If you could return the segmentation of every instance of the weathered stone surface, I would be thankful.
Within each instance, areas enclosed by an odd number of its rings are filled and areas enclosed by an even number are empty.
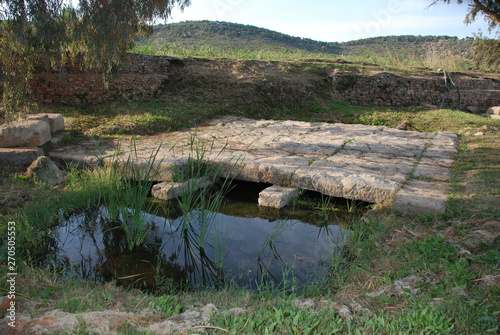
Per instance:
[[[482,249],[480,248],[487,249],[495,248],[495,240],[498,244],[498,240],[500,235],[500,219],[487,219],[480,224],[472,229],[461,239],[460,244],[469,250],[475,253],[480,251]]]
[[[32,318],[28,315],[19,313],[16,316],[16,328],[11,328],[7,324],[8,319],[4,318],[0,322],[0,326],[4,326],[6,331],[15,334],[48,334],[71,333],[77,332],[77,328],[82,322],[86,325],[86,329],[89,333],[106,335],[117,334],[116,330],[124,325],[134,325],[139,333],[166,334],[182,334],[192,331],[193,327],[205,325],[209,323],[211,314],[217,311],[216,305],[208,304],[200,307],[192,307],[182,313],[167,319],[163,318],[160,312],[147,308],[136,314],[114,310],[94,311],[79,313],[69,313],[58,310],[54,310],[46,312],[36,318]]]
[[[29,120],[37,120],[46,122],[49,124],[51,133],[56,133],[56,132],[64,130],[64,119],[62,115],[63,114],[55,113],[39,113],[41,114],[36,114],[30,115],[26,118]]]
[[[131,144],[122,141],[118,152],[115,143],[110,143],[98,149],[90,143],[82,143],[77,146],[54,149],[50,156],[80,162],[92,157],[106,162],[131,160],[147,168],[147,160],[157,150],[156,161],[174,165],[181,170],[189,157],[197,157],[193,149],[193,132],[201,147],[194,150],[202,150],[205,161],[220,168],[222,177],[230,177],[240,180],[268,183],[287,188],[297,188],[320,192],[327,195],[381,204],[390,204],[394,198],[398,199],[395,208],[410,212],[442,212],[447,195],[442,189],[457,151],[457,135],[448,132],[428,133],[401,130],[378,126],[336,124],[290,121],[255,120],[227,117],[211,122],[206,126],[188,131],[161,134],[151,137],[144,137]],[[173,174],[166,171],[161,181],[171,181]],[[407,179],[416,178],[415,183]]]
[[[57,167],[57,165],[48,157],[44,156],[40,156],[28,167],[27,171],[27,175],[32,178],[45,182],[51,185],[55,185],[59,184],[63,182],[65,177],[65,173]]]
[[[397,212],[404,214],[429,214],[434,215],[444,213],[446,210],[447,192],[447,185],[441,182],[413,179],[403,185],[395,197],[392,203],[392,209]]]
[[[0,148],[0,166],[4,165],[13,166],[28,166],[40,156],[43,156],[43,149],[36,147],[29,148]]]
[[[146,333],[151,333],[160,335],[175,334],[181,334],[186,333],[191,330],[196,326],[205,325],[209,323],[211,315],[218,310],[216,306],[212,304],[208,304],[204,306],[196,308],[191,308],[179,315],[166,320],[162,322],[155,323],[143,328]]]
[[[50,126],[47,122],[35,120],[23,120],[21,121],[17,121],[0,126],[0,147],[12,147],[35,146],[40,146],[51,140]]]
[[[179,197],[183,194],[199,190],[200,189],[209,186],[212,182],[211,178],[207,177],[203,177],[205,178],[192,179],[179,183],[167,182],[156,184],[152,187],[151,193],[153,197],[164,200],[171,200]]]
[[[282,208],[289,204],[292,199],[296,198],[299,194],[300,189],[296,188],[285,188],[274,185],[267,188],[260,192],[259,195],[258,202],[259,206],[269,207],[276,208]]]
[[[136,180],[163,181],[172,180],[175,174],[183,165],[187,163],[187,159],[173,159],[165,158],[156,160],[146,159],[139,157],[136,159],[128,159],[126,160],[118,159],[114,156],[110,157],[106,157],[102,159],[102,164],[107,165],[114,164],[121,169],[126,177]]]
[[[500,106],[494,106],[487,109],[487,114],[498,115],[500,115]]]

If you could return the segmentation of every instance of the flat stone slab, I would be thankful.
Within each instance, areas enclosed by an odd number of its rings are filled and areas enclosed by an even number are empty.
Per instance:
[[[421,208],[429,206],[431,213],[444,212],[444,206],[426,205],[420,198],[446,199],[446,187],[450,168],[457,150],[457,136],[449,132],[428,133],[400,130],[379,126],[244,119],[226,117],[211,122],[205,126],[181,132],[165,133],[128,142],[122,139],[118,148],[117,142],[97,145],[91,142],[57,149],[50,153],[51,158],[60,159],[80,165],[98,161],[125,161],[131,157],[139,167],[151,160],[152,154],[156,153],[155,164],[162,166],[181,166],[188,158],[202,155],[205,160],[220,167],[224,176],[246,181],[270,183],[281,187],[311,190],[330,196],[353,199],[390,206],[398,195],[415,188],[427,190],[412,203],[411,196],[404,196],[404,206],[394,206],[395,210],[405,212],[427,212]],[[163,181],[168,181],[169,173],[163,172]]]

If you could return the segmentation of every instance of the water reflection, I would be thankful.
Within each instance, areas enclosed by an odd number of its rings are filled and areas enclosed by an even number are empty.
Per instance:
[[[152,226],[141,246],[129,251],[124,234],[117,223],[109,220],[109,215],[105,207],[101,207],[83,210],[66,218],[61,218],[61,224],[54,234],[57,244],[57,259],[67,269],[66,274],[88,279],[93,278],[98,281],[115,279],[124,284],[152,288],[165,280],[192,286],[220,286],[230,282],[254,288],[264,282],[280,283],[293,281],[298,286],[306,284],[328,268],[330,257],[336,253],[343,242],[347,239],[349,232],[336,225],[323,225],[319,227],[296,219],[283,219],[273,220],[257,217],[242,217],[193,209],[186,217],[155,216],[143,213]]]

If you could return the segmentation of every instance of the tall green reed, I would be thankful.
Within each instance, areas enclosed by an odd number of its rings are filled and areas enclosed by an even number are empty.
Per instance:
[[[131,152],[124,161],[116,154],[109,163],[92,171],[86,172],[90,176],[94,176],[98,184],[99,192],[101,198],[100,201],[107,208],[110,220],[119,223],[119,227],[125,233],[128,249],[132,250],[136,247],[142,244],[148,232],[152,227],[151,219],[158,211],[158,207],[153,206],[147,199],[154,180],[158,174],[161,165],[156,160],[157,155],[162,145],[152,151],[148,159],[144,160],[138,157],[138,152],[135,141],[131,139]]]
[[[178,167],[174,174],[174,180],[178,182],[184,182],[186,186],[176,200],[175,209],[181,220],[178,230],[183,240],[186,258],[190,268],[197,269],[201,266],[200,271],[204,283],[212,282],[214,278],[218,282],[224,279],[222,274],[223,270],[223,260],[225,252],[227,234],[221,233],[219,227],[215,225],[218,210],[224,203],[226,193],[232,188],[231,164],[218,164],[208,159],[209,154],[217,157],[225,150],[225,146],[219,149],[215,149],[214,141],[203,141],[194,134],[189,139],[189,150],[185,164]],[[213,247],[216,255],[216,262],[211,261],[207,256],[207,247]],[[209,241],[214,241],[213,245],[209,245]]]

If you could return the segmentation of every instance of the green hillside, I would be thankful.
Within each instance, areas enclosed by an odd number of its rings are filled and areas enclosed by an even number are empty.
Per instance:
[[[317,41],[295,37],[270,30],[253,26],[226,22],[202,21],[189,21],[187,22],[175,23],[155,26],[153,35],[146,39],[138,41],[138,45],[147,45],[159,47],[165,44],[173,44],[178,47],[190,48],[204,46],[223,49],[237,49],[272,50],[279,51],[285,49],[290,51],[295,50],[301,50],[311,52],[323,52],[335,54],[339,54],[343,51],[338,43],[330,43]]]
[[[226,22],[202,21],[188,21],[154,26],[154,34],[149,37],[137,41],[137,49],[141,52],[158,53],[161,49],[166,53],[178,53],[183,49],[188,56],[190,50],[199,56],[200,50],[210,51],[215,55],[219,52],[260,52],[265,51],[286,53],[313,54],[327,56],[348,56],[379,57],[392,58],[393,62],[432,58],[457,58],[470,61],[473,57],[473,38],[461,39],[448,36],[394,36],[378,37],[340,43],[336,42],[323,42],[305,38],[295,37],[266,29],[253,26]]]

